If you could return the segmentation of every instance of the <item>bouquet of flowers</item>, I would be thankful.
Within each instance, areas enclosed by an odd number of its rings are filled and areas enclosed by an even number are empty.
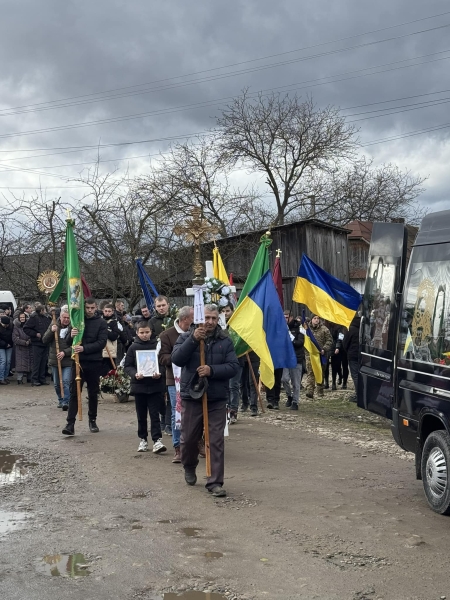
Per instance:
[[[208,289],[203,292],[204,300],[205,304],[214,303],[218,305],[219,309],[225,306],[229,303],[233,303],[233,297],[230,286],[227,285],[223,282],[214,277],[212,278],[205,278],[205,283]]]
[[[115,395],[120,402],[127,402],[131,387],[131,378],[126,374],[121,366],[118,366],[117,369],[112,369],[104,376],[100,378],[100,392],[102,393]]]
[[[441,365],[450,366],[450,352],[445,352],[447,353],[443,353],[444,358],[439,360],[439,362]]]

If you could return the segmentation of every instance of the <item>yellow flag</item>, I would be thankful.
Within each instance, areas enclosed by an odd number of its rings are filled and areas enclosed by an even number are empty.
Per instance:
[[[218,249],[217,247],[213,247],[213,273],[214,277],[225,284],[229,285],[229,279]]]

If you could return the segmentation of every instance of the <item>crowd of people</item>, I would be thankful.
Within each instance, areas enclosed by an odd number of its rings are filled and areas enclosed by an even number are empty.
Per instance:
[[[138,425],[139,452],[149,451],[148,416],[153,453],[159,454],[167,451],[162,432],[172,437],[174,453],[172,463],[183,463],[186,482],[190,485],[197,483],[196,468],[205,451],[202,440],[203,428],[202,395],[207,392],[209,423],[209,449],[211,460],[211,474],[206,483],[206,489],[215,496],[224,496],[224,432],[227,416],[230,424],[236,423],[239,411],[258,415],[258,404],[261,400],[261,387],[258,381],[259,357],[252,351],[242,357],[237,357],[226,327],[235,309],[231,303],[219,310],[215,304],[205,305],[205,324],[193,326],[193,307],[183,306],[174,318],[167,296],[157,296],[152,312],[144,305],[133,314],[127,312],[123,301],[104,301],[98,304],[93,297],[84,299],[85,327],[81,343],[72,344],[79,331],[71,325],[68,306],[48,310],[42,303],[25,303],[13,313],[9,306],[0,304],[0,385],[5,386],[16,380],[18,385],[29,383],[33,386],[50,385],[49,378],[53,380],[58,407],[68,414],[62,434],[73,437],[78,409],[78,398],[74,354],[78,355],[82,388],[86,383],[88,406],[88,426],[91,433],[98,433],[97,417],[101,378],[120,365],[129,377],[134,398]],[[274,370],[275,383],[272,389],[265,389],[267,409],[279,410],[282,387],[287,395],[286,407],[298,411],[302,392],[305,398],[322,397],[330,385],[331,370],[331,390],[346,389],[349,372],[356,386],[358,367],[358,350],[359,316],[355,318],[348,331],[342,327],[322,321],[319,315],[313,315],[308,323],[327,360],[322,361],[323,381],[317,384],[305,344],[304,324],[285,310],[285,318],[297,360],[296,368]],[[147,351],[154,352],[158,366],[148,374],[143,372],[139,356]],[[205,348],[205,364],[201,365],[200,348],[202,340]]]

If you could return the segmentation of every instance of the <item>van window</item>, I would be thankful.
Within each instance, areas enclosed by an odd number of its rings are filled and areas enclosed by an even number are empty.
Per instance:
[[[444,243],[414,248],[411,258],[400,325],[399,354],[400,358],[445,365],[450,365],[450,243]]]
[[[371,347],[386,350],[392,348],[393,344],[391,339],[392,335],[392,328],[389,327],[391,317],[394,318],[394,290],[396,275],[397,259],[390,260],[385,257],[371,257],[364,296],[364,312],[365,318],[364,343]]]

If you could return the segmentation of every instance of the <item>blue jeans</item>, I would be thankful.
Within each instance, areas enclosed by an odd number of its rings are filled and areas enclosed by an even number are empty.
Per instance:
[[[242,374],[242,367],[243,366],[239,365],[238,371],[234,377],[229,380],[229,406],[230,410],[237,411],[239,407],[240,387],[240,382]]]
[[[63,394],[63,396],[61,395],[59,375],[58,366],[52,366],[52,370],[53,380],[54,385],[59,404],[64,405],[68,405],[70,397],[70,390],[71,374],[72,366],[62,367]]]
[[[176,390],[175,386],[168,386],[167,389],[169,394],[172,411],[171,416],[172,439],[173,443],[173,447],[176,448],[180,447],[180,441],[181,431],[180,429],[176,429],[175,425],[176,411]]]
[[[12,348],[5,349],[0,349],[0,381],[6,380],[9,375],[12,355]]]

